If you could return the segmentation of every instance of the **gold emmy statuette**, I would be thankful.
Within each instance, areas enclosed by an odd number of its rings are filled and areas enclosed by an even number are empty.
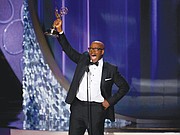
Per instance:
[[[65,7],[61,7],[60,11],[60,13],[56,7],[55,11],[55,15],[57,19],[60,18],[60,20],[62,16],[67,14],[68,13],[68,9]],[[58,33],[53,25],[51,28],[47,30],[44,34],[49,36],[58,37]]]

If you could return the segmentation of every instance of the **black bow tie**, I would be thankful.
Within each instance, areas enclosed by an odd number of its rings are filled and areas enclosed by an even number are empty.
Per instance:
[[[92,62],[90,62],[90,65],[94,65],[98,66],[99,62],[98,61],[94,63]]]

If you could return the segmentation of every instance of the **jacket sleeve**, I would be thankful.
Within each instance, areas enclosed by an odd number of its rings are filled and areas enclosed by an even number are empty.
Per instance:
[[[57,37],[57,39],[62,48],[62,49],[66,54],[73,62],[78,63],[80,59],[81,55],[81,53],[80,53],[73,48],[72,47],[66,37],[64,33],[60,34],[59,33],[59,37]]]
[[[123,97],[124,97],[129,90],[129,85],[125,79],[119,72],[117,66],[115,66],[113,70],[113,79],[114,83],[118,88],[118,89],[112,96],[107,99],[110,105],[114,105]]]

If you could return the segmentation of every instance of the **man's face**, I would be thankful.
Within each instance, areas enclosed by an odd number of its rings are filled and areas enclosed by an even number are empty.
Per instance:
[[[89,50],[90,59],[91,59],[93,63],[99,61],[97,60],[101,59],[104,53],[104,44],[102,42],[98,41],[93,41],[95,42],[92,42],[90,47],[88,48]]]

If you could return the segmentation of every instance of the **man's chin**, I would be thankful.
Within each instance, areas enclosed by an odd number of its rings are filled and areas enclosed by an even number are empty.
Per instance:
[[[93,62],[98,60],[95,58],[91,58],[91,62],[92,60]]]

